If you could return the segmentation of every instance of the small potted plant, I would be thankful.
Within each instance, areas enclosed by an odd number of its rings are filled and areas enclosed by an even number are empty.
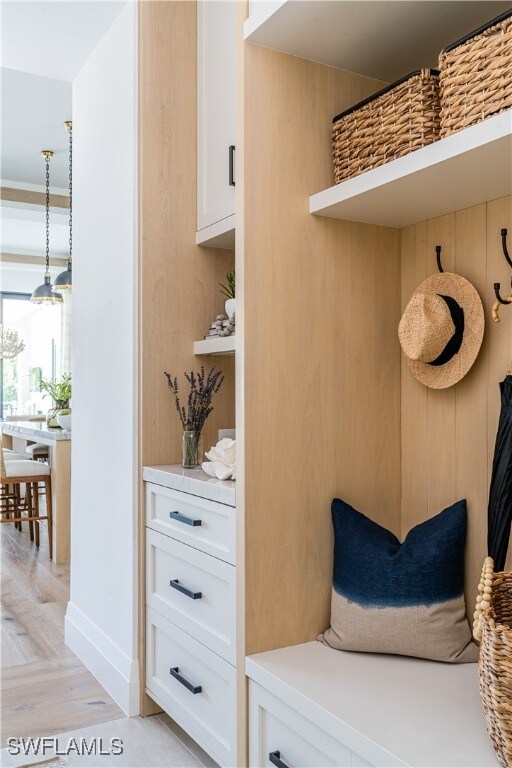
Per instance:
[[[213,410],[212,402],[214,397],[218,392],[224,380],[223,371],[216,371],[213,366],[206,376],[204,366],[197,372],[192,371],[184,374],[189,387],[186,407],[181,404],[177,377],[172,377],[170,373],[165,372],[168,384],[174,398],[176,408],[183,428],[182,449],[182,464],[184,468],[196,468],[201,465],[203,456],[202,437],[202,431],[207,418]]]
[[[226,297],[225,308],[226,315],[231,319],[235,313],[235,303],[236,285],[235,272],[234,270],[226,274],[226,283],[224,284],[219,283],[221,294]]]
[[[70,403],[72,391],[72,387],[71,383],[72,379],[71,374],[63,374],[61,381],[54,381],[41,379],[41,390],[52,397],[54,405],[48,412],[46,422],[48,427],[57,427],[62,426],[59,422],[59,416],[67,417],[70,422]],[[66,428],[71,428],[69,424]]]

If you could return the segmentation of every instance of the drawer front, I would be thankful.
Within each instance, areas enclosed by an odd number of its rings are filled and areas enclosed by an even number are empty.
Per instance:
[[[232,564],[236,564],[235,553],[235,532],[236,510],[231,507],[147,482],[146,495],[146,523],[148,527]]]
[[[272,694],[250,680],[249,689],[249,765],[253,768],[271,767],[284,768],[325,768],[331,766],[350,768],[353,756],[350,749],[313,724]]]
[[[146,659],[147,691],[168,714],[221,765],[231,766],[236,765],[235,732],[236,728],[236,669],[154,611],[148,608],[147,613]]]
[[[236,567],[147,528],[146,547],[146,601],[149,606],[232,664],[236,664],[235,641]]]

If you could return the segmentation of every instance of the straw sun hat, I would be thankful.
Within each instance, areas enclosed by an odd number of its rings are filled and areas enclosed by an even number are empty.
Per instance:
[[[469,370],[477,358],[483,338],[485,321],[482,303],[477,291],[465,278],[453,273],[439,273],[431,276],[421,283],[410,300],[400,321],[398,333],[402,349],[411,372],[424,385],[437,389],[447,388],[458,382]]]

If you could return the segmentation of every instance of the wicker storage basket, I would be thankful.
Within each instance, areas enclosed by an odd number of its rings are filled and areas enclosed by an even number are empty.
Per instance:
[[[512,573],[506,572],[494,573],[492,558],[486,558],[479,587],[479,594],[475,613],[474,638],[481,641],[479,663],[480,690],[487,727],[496,754],[502,766],[512,767]]]
[[[439,138],[440,122],[439,74],[437,70],[417,70],[333,118],[333,156],[335,180],[336,184],[430,144]]]
[[[512,10],[509,10],[443,50],[439,56],[441,106],[441,136],[443,137],[512,108]]]

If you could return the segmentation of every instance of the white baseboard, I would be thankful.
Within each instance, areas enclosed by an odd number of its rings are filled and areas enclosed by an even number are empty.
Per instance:
[[[69,601],[67,608],[65,623],[65,642],[112,697],[127,716],[134,716],[140,714],[140,687],[137,660],[129,657],[93,622],[81,611]]]

